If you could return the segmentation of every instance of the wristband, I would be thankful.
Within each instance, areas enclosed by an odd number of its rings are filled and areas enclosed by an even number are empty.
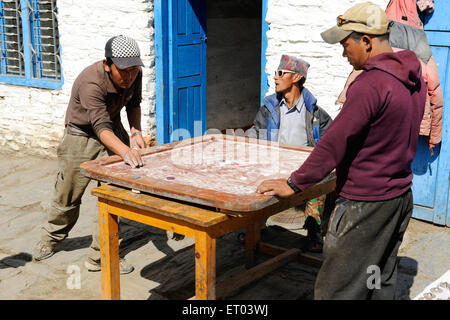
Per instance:
[[[290,177],[287,179],[287,183],[292,190],[296,193],[297,193],[301,192],[301,188],[300,190],[292,181],[291,177]]]
[[[133,137],[137,135],[142,135],[142,132],[141,131],[137,131],[135,132],[130,136]]]

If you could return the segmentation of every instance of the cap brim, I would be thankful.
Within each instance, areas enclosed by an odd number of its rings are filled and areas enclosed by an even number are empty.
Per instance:
[[[114,57],[116,58],[111,58],[116,67],[120,69],[125,69],[130,67],[139,66],[144,66],[140,57]]]
[[[338,43],[340,42],[350,35],[353,31],[342,30],[336,26],[333,27],[321,33],[321,36],[326,43],[333,44]]]

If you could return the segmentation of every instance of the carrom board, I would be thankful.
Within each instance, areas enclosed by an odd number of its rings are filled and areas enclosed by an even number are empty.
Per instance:
[[[83,163],[81,167],[82,173],[90,178],[162,196],[230,211],[243,212],[260,210],[277,202],[276,197],[264,195],[256,193],[256,189],[261,182],[268,179],[288,178],[292,172],[299,168],[309,155],[312,149],[308,147],[299,147],[273,142],[219,134],[203,136],[141,150],[141,156],[144,163],[143,167],[133,169],[118,156],[113,156]]]

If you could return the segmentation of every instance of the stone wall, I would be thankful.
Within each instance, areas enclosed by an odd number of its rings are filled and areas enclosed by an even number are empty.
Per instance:
[[[61,90],[52,90],[0,84],[0,108],[2,115],[0,119],[0,151],[4,153],[31,154],[52,157],[56,156],[56,147],[63,133],[65,113],[69,99],[72,85],[78,74],[86,67],[96,61],[101,60],[104,56],[104,45],[109,38],[115,35],[121,34],[133,37],[139,43],[142,59],[145,65],[143,82],[142,123],[143,130],[146,136],[154,135],[155,121],[155,107],[153,1],[133,0],[57,0],[58,23],[62,56],[62,65],[64,84]],[[125,128],[129,128],[126,118],[125,110],[122,117]]]
[[[58,0],[60,41],[62,50],[62,64],[64,83],[62,90],[51,90],[0,84],[0,153],[31,154],[54,157],[58,142],[63,133],[64,117],[73,82],[81,70],[92,63],[103,58],[105,42],[112,36],[119,34],[131,36],[138,41],[145,66],[143,83],[142,124],[144,135],[155,137],[155,97],[153,0]],[[274,92],[273,72],[278,66],[280,55],[284,53],[299,56],[308,61],[311,65],[305,86],[318,98],[318,103],[334,117],[340,112],[334,101],[342,90],[351,67],[342,55],[341,45],[328,45],[321,40],[320,33],[335,24],[337,15],[344,13],[346,9],[362,1],[358,0],[269,0],[266,20],[270,28],[267,33],[268,45],[266,53],[267,61],[265,71],[268,75],[269,94]],[[371,0],[375,3],[385,8],[389,0]],[[124,110],[122,116],[125,128],[129,129]],[[225,120],[233,114],[224,110],[223,119]]]
[[[339,107],[335,105],[335,101],[342,90],[346,80],[352,68],[342,54],[342,46],[338,44],[334,45],[327,44],[322,40],[320,33],[336,24],[336,17],[355,4],[364,2],[360,0],[276,0],[269,0],[266,21],[271,29],[267,32],[268,44],[266,53],[267,61],[265,72],[268,74],[269,94],[274,92],[273,74],[279,63],[281,54],[287,54],[301,57],[311,64],[305,85],[318,99],[318,104],[326,110],[333,118],[337,115]],[[373,0],[371,1],[385,9],[390,0]]]

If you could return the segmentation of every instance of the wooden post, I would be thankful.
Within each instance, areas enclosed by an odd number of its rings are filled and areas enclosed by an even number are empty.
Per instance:
[[[245,264],[246,268],[250,268],[255,266],[255,255],[257,243],[261,242],[260,241],[261,228],[262,222],[254,219],[253,223],[249,224],[246,229],[245,240],[246,256],[246,260]]]
[[[216,281],[216,241],[207,233],[203,231],[197,231],[195,238],[195,277],[196,287],[195,291],[197,300],[216,300],[216,295],[215,289]]]
[[[120,277],[119,254],[119,248],[118,221],[117,216],[108,214],[108,204],[106,199],[99,198],[98,206],[99,210],[100,236],[101,271],[102,299],[107,300],[120,300]]]

